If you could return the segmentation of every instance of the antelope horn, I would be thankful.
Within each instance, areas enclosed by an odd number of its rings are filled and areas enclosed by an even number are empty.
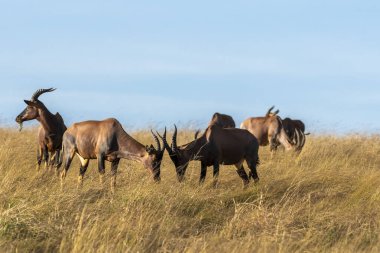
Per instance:
[[[292,134],[292,140],[293,144],[296,144],[297,142],[297,136],[295,132],[295,128],[294,131]]]
[[[304,133],[302,132],[301,131],[302,136],[302,140],[301,149],[303,148],[306,142],[306,137]]]
[[[169,153],[170,154],[172,154],[173,153],[168,143],[167,144],[166,135],[167,131],[165,126],[165,130],[163,136],[161,136],[157,131],[158,136],[162,139],[164,147]]]
[[[267,117],[270,116],[270,115],[272,111],[275,107],[276,106],[272,106],[268,111],[266,115]]]
[[[152,130],[151,131],[152,135],[155,140],[157,145],[157,150],[159,151],[163,151],[161,149],[161,145],[159,140],[157,136],[157,134],[156,136]]]
[[[45,94],[43,93],[51,92],[57,90],[54,88],[50,88],[48,89],[40,89],[36,91],[33,95],[31,99],[31,101],[37,101],[40,95]]]
[[[296,149],[298,149],[300,144],[300,134],[298,129],[296,127],[295,129],[295,135],[296,135],[295,139],[296,139],[295,143]]]
[[[198,137],[200,132],[200,130],[197,130],[195,133],[194,138],[195,140],[199,138]]]
[[[175,124],[174,126],[175,128],[172,139],[172,143],[171,148],[174,153],[176,153],[178,151],[177,140],[177,128]]]

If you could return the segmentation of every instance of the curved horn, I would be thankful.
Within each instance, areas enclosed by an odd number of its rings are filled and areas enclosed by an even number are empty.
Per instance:
[[[33,95],[31,99],[31,101],[37,101],[40,95],[45,94],[43,93],[51,92],[57,90],[54,88],[50,88],[48,89],[40,89],[36,91]]]
[[[302,149],[304,146],[306,142],[306,136],[305,135],[301,130],[302,140],[300,147]]]
[[[176,153],[178,151],[177,140],[177,128],[175,124],[174,126],[175,128],[172,139],[172,143],[171,148],[174,153]]]
[[[161,148],[161,144],[157,136],[157,134],[156,136],[152,130],[151,131],[152,135],[155,140],[157,145],[157,149],[158,151],[162,151]]]
[[[199,138],[198,137],[200,132],[200,130],[197,130],[195,133],[194,138],[195,140]]]
[[[296,127],[295,129],[295,141],[294,145],[296,146],[296,149],[298,149],[300,144],[300,134],[298,129]]]
[[[163,136],[161,136],[157,131],[158,136],[162,139],[164,147],[168,152],[170,156],[173,153],[166,139],[166,135],[167,131],[165,126],[165,130]]]
[[[268,111],[266,114],[266,117],[270,116],[270,115],[272,111],[275,107],[276,106],[272,106]]]
[[[295,129],[293,133],[292,131],[292,135],[291,139],[294,145],[297,141],[297,136],[295,132]]]
[[[297,147],[298,150],[301,151],[303,147],[305,142],[305,138],[304,133],[300,130],[296,128],[297,131],[299,136],[299,139]]]

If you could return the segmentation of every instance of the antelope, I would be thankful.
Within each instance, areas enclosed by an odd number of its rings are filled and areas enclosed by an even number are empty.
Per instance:
[[[249,183],[251,177],[256,182],[260,181],[256,170],[259,162],[258,151],[259,147],[257,139],[246,130],[231,128],[224,129],[217,125],[212,125],[197,139],[187,144],[181,146],[177,146],[177,127],[175,126],[171,147],[166,141],[166,131],[164,136],[158,136],[163,140],[164,146],[168,152],[171,159],[175,166],[178,181],[182,182],[184,178],[189,162],[193,160],[201,161],[201,170],[199,182],[201,185],[205,180],[207,172],[207,167],[213,166],[214,186],[216,186],[218,181],[219,171],[220,164],[229,165],[235,165],[238,174],[242,180],[245,188]],[[250,171],[248,176],[243,166],[243,161],[247,162]]]
[[[105,170],[105,161],[111,162],[111,187],[112,191],[116,185],[116,175],[120,159],[126,159],[138,161],[144,165],[151,173],[155,181],[160,181],[160,168],[165,148],[161,148],[160,142],[157,136],[151,131],[157,145],[157,149],[153,145],[145,146],[126,133],[119,121],[113,118],[110,118],[102,121],[87,121],[73,124],[65,133],[63,137],[63,155],[64,165],[61,174],[61,182],[62,186],[68,170],[75,154],[80,158],[81,164],[78,182],[78,187],[83,184],[83,178],[91,159],[97,159],[99,172],[101,177],[101,183]]]
[[[213,125],[217,125],[223,128],[235,128],[236,126],[235,122],[231,116],[225,114],[215,113],[212,118],[208,125],[208,127],[212,126]],[[197,139],[200,132],[200,130],[196,131],[194,139]]]
[[[62,145],[62,137],[66,129],[63,119],[59,113],[52,114],[39,99],[40,96],[45,93],[55,91],[53,87],[48,89],[39,89],[32,95],[31,100],[23,100],[28,106],[16,117],[16,121],[19,125],[19,130],[22,131],[23,122],[36,119],[41,124],[38,130],[38,140],[37,163],[37,170],[39,170],[43,158],[45,165],[45,169],[54,167],[55,165],[58,171],[60,164],[60,153]],[[50,154],[50,163],[49,160],[49,152]]]
[[[295,143],[296,147],[296,151],[301,152],[305,144],[306,140],[306,135],[309,135],[310,133],[305,134],[305,124],[300,120],[293,120],[289,118],[285,118],[283,121],[283,126],[285,131],[291,140]]]
[[[279,110],[272,112],[274,105],[268,111],[265,117],[248,118],[241,124],[240,129],[246,129],[257,138],[260,146],[265,146],[270,145],[270,149],[273,153],[281,143],[287,151],[288,150],[292,149],[295,145],[289,138],[284,129],[281,118],[278,116]]]
[[[217,125],[223,128],[235,128],[236,126],[235,122],[231,116],[225,114],[215,113],[212,118],[208,126]]]

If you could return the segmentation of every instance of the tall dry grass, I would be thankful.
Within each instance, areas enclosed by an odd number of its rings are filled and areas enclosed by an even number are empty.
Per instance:
[[[83,188],[77,191],[78,161],[73,164],[68,174],[65,187],[62,192],[59,180],[53,173],[35,170],[36,139],[34,131],[30,130],[21,133],[4,129],[0,133],[0,251],[5,252],[380,252],[380,137],[349,136],[338,138],[331,136],[310,137],[302,154],[298,157],[291,153],[279,152],[274,159],[270,159],[269,151],[265,148],[260,151],[262,163],[258,170],[262,181],[244,190],[233,166],[222,166],[220,176],[220,185],[216,190],[212,187],[210,171],[205,186],[198,187],[199,165],[196,161],[190,164],[187,174],[187,181],[181,184],[176,181],[174,167],[166,155],[162,168],[162,182],[155,185],[141,165],[128,161],[123,161],[119,169],[116,194],[111,194],[108,177],[104,186],[99,185],[96,163],[92,162],[85,178]],[[132,135],[144,143],[153,142],[148,132],[141,131]],[[179,142],[192,139],[192,132],[180,133]]]

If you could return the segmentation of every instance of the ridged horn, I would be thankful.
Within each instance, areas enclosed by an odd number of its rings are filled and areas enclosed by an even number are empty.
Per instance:
[[[35,92],[32,96],[31,101],[37,101],[40,95],[45,94],[43,93],[51,92],[57,90],[54,88],[51,88],[47,89],[40,89]]]
[[[304,133],[302,132],[301,131],[302,136],[301,149],[303,148],[306,142],[306,137]]]
[[[198,138],[200,131],[201,130],[197,130],[195,133],[194,138],[194,140],[198,139]]]
[[[161,148],[161,144],[157,136],[157,135],[154,134],[153,130],[151,130],[152,135],[156,142],[157,146],[157,151],[160,151],[158,152],[162,151]]]
[[[167,151],[168,151],[169,155],[173,154],[173,152],[168,143],[166,139],[166,135],[167,131],[165,126],[165,130],[163,136],[161,136],[157,131],[158,136],[162,139],[164,147]]]
[[[276,106],[272,106],[268,111],[266,114],[266,117],[271,116],[269,115],[273,112],[272,111],[275,107]]]
[[[296,127],[295,129],[295,139],[296,139],[295,143],[296,149],[298,149],[300,144],[300,134],[298,129]]]
[[[171,148],[174,153],[177,153],[178,149],[177,142],[177,128],[175,124],[174,126],[175,128],[172,139],[172,143]]]

